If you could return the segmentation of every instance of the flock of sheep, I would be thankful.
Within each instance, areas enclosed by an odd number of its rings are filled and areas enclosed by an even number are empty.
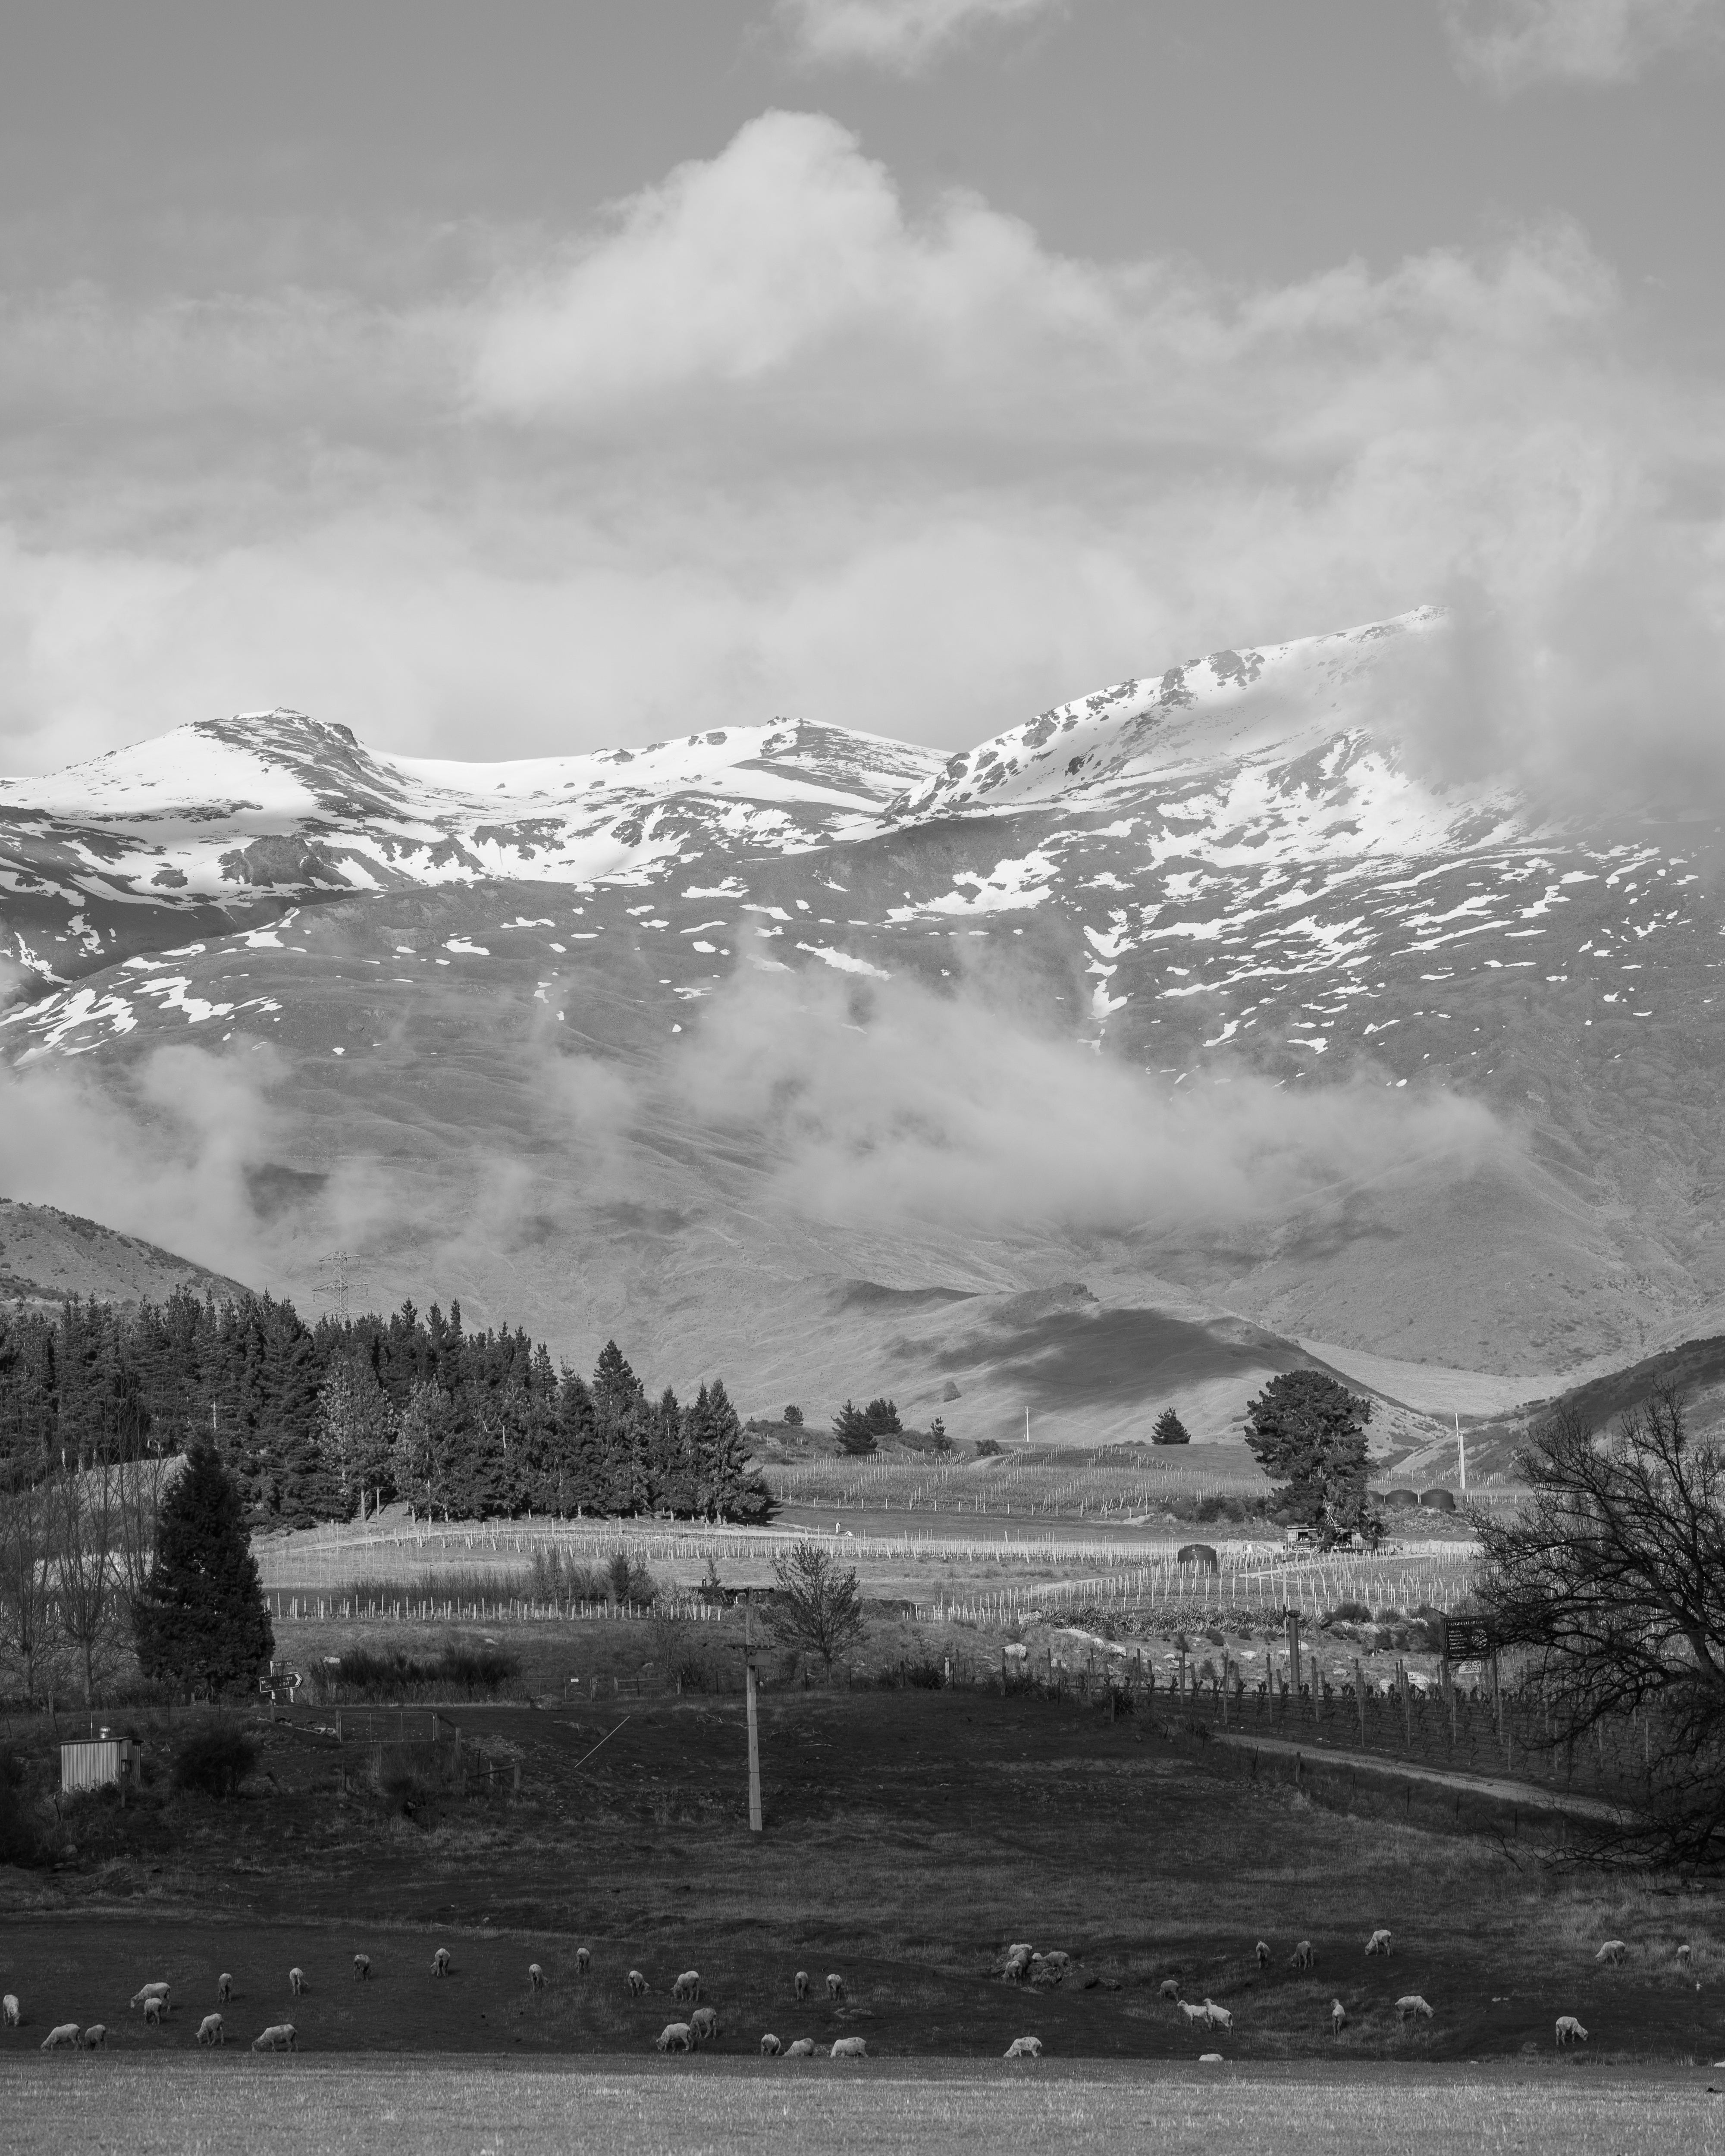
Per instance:
[[[1200,2003],[1184,1999],[1178,1979],[1168,1977],[1159,1985],[1159,1997],[1178,2006],[1190,2026],[1202,2023],[1207,2030],[1232,2030],[1234,2015],[1206,1995]],[[1394,2001],[1400,2024],[1434,2019],[1434,2009],[1421,1994],[1408,1992]],[[1560,2050],[1574,2042],[1587,2043],[1589,2033],[1575,2015],[1565,2013],[1555,2020],[1555,2041]],[[1613,1939],[1602,1943],[1594,1957],[1596,1963],[1621,1968],[1630,1952],[1625,1941]],[[1314,1969],[1317,1957],[1311,1940],[1301,1940],[1293,1950],[1287,1966],[1297,1974]],[[1373,1930],[1365,1944],[1365,1956],[1389,1958],[1394,1949],[1391,1931],[1382,1928]],[[1013,1946],[1004,1974],[1008,1980],[1018,1981],[1032,1958],[1029,1947]],[[1328,2017],[1332,2034],[1338,2036],[1350,2019],[1340,1997],[1332,1997]],[[1686,1942],[1676,1946],[1674,1958],[1685,1976],[1692,1974],[1692,1960],[1691,1947]],[[1258,1940],[1255,1955],[1260,1969],[1267,1969],[1273,1956],[1268,1943]],[[1221,2063],[1221,2054],[1201,2054],[1201,2062]]]
[[[670,2021],[655,2041],[660,2052],[691,2054],[723,2033],[717,2010],[701,2004],[702,1979],[692,1969],[680,1974],[670,1989],[673,2002],[692,2009],[687,2020]],[[1071,1957],[1060,1950],[1037,1953],[1028,1942],[1010,1946],[1000,1975],[1004,1982],[1047,1989],[1064,1981]],[[1177,2005],[1189,2025],[1231,2032],[1235,2015],[1205,1995],[1200,2002],[1184,1999],[1178,1979],[1170,1976],[1159,1985],[1159,1997]],[[105,2049],[107,2025],[66,2022],[52,2027],[41,2046],[42,2051]],[[161,1980],[144,1984],[129,2003],[148,2025],[158,2025],[171,2010],[171,1985]],[[254,2052],[294,2051],[299,2047],[295,2025],[285,2020],[266,2027],[251,2043]],[[817,2046],[809,2036],[786,2044],[769,2031],[759,2040],[762,2057],[811,2058]],[[227,2044],[225,2020],[219,2010],[204,2015],[196,2032],[198,2046],[212,2048]],[[1433,2008],[1421,1994],[1408,1992],[1394,2002],[1400,2023],[1433,2019]],[[1557,2047],[1589,2041],[1589,2032],[1574,2014],[1563,2014],[1554,2024]],[[866,2041],[851,2035],[834,2041],[829,2055],[833,2060],[866,2058]],[[1621,1968],[1629,1955],[1627,1943],[1616,1939],[1604,1942],[1594,1957],[1596,1963]],[[1016,2038],[1004,2054],[1007,2060],[1040,2059],[1044,2046],[1037,2036]],[[1311,1940],[1301,1940],[1289,1958],[1289,1969],[1303,1974],[1315,1968],[1317,1957]],[[1365,1956],[1389,1958],[1393,1952],[1392,1933],[1379,1928],[1366,1940]],[[8,2030],[19,2027],[23,2013],[18,1996],[8,1992],[0,2001],[0,2018]],[[439,1947],[432,1957],[429,1973],[435,1979],[449,1976],[454,1965],[449,1948]],[[625,1980],[630,1999],[640,1999],[652,1989],[640,1969],[631,1968]],[[843,1975],[830,1973],[824,1980],[827,1999],[836,2005],[847,1998]],[[1333,2035],[1339,2035],[1350,2018],[1339,1997],[1333,1997],[1328,2017]],[[304,1971],[295,1965],[287,1973],[290,1994],[297,1999],[311,1989]],[[364,1983],[372,1978],[372,1958],[362,1951],[352,1957],[354,1979]],[[529,1989],[536,1995],[547,1987],[547,1974],[536,1960],[527,1967]],[[797,2003],[807,2001],[812,1987],[809,1972],[798,1970],[793,1984]],[[218,2006],[232,2002],[234,1978],[223,1971],[216,1987]],[[1686,1942],[1676,1948],[1676,1962],[1685,1975],[1692,1974],[1692,1949]],[[578,1974],[584,1979],[591,1971],[591,1951],[582,1946],[574,1955]],[[1255,1949],[1258,1967],[1266,1969],[1272,1958],[1271,1946],[1260,1938]],[[1221,2054],[1206,2051],[1199,2062],[1221,2063]]]

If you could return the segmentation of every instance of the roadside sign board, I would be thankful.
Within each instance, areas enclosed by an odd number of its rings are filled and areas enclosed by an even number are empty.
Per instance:
[[[1450,1617],[1445,1621],[1445,1650],[1450,1662],[1461,1662],[1487,1660],[1496,1651],[1497,1644],[1487,1623],[1482,1619]]]

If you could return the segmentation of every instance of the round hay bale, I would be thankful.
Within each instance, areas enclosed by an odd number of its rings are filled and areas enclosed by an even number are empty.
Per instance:
[[[1384,1506],[1393,1509],[1403,1509],[1416,1507],[1420,1502],[1418,1493],[1412,1489],[1398,1488],[1385,1491],[1384,1498]]]
[[[1419,1503],[1422,1507],[1451,1513],[1456,1509],[1455,1495],[1445,1488],[1433,1488],[1419,1492]]]
[[[1219,1560],[1216,1550],[1211,1546],[1197,1543],[1182,1546],[1177,1553],[1177,1564],[1183,1566],[1190,1564],[1201,1572],[1219,1573]]]

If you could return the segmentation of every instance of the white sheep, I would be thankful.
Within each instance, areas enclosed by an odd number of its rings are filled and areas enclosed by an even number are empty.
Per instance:
[[[1208,2027],[1209,2024],[1208,2009],[1205,2005],[1180,2000],[1180,2009],[1189,2026],[1200,2022]]]
[[[1368,1957],[1381,1955],[1389,1958],[1392,1952],[1392,1934],[1388,1929],[1378,1928],[1371,1933],[1365,1948],[1365,1953]]]
[[[81,2034],[80,2025],[68,2023],[57,2025],[50,2030],[40,2046],[43,2051],[77,2046]]]
[[[591,1953],[585,1946],[577,1948],[575,1958],[578,1974],[584,1977],[589,1973],[591,1964]]]
[[[801,2003],[806,2000],[811,1980],[807,1971],[799,1969],[794,1974],[794,1991],[797,2002]]]
[[[1576,2040],[1583,2043],[1588,2042],[1588,2031],[1574,2015],[1565,2015],[1558,2018],[1555,2025],[1556,2045],[1560,2048]]]
[[[156,1981],[143,1985],[130,2001],[130,2006],[134,2009],[145,2005],[152,1999],[163,2002],[167,1999],[171,1990],[171,1985],[167,1981]]]
[[[639,1998],[650,1989],[644,1974],[638,1969],[632,1969],[628,1972],[627,1986],[632,1998]]]
[[[662,2052],[669,2053],[674,2051],[686,2053],[692,2049],[691,2030],[687,2023],[675,2022],[665,2025],[655,2041],[655,2048]]]
[[[293,2051],[297,2050],[297,2030],[290,2022],[270,2025],[254,2041],[251,2048],[254,2052],[280,2052],[284,2051]]]
[[[1029,1947],[1015,1946],[1010,1949],[1002,1971],[1003,1980],[1014,1984],[1022,1984],[1033,1957],[1032,1951]]]
[[[1206,1996],[1204,2004],[1204,2010],[1209,2026],[1232,2031],[1233,2012],[1216,2004]]]
[[[1349,2019],[1339,1998],[1333,1998],[1329,2016],[1332,2034],[1338,2035]]]
[[[223,2018],[219,2013],[213,2012],[203,2018],[197,2032],[197,2042],[201,2046],[225,2045],[225,2028]]]
[[[234,1994],[234,1979],[231,1974],[224,1971],[219,1975],[218,1990],[218,2003],[227,2003],[231,2001]]]
[[[691,1969],[680,1974],[673,1985],[672,1996],[675,2002],[693,2004],[699,2001],[701,1996],[701,1981],[698,1972]]]
[[[1158,1986],[1158,1996],[1161,1999],[1170,2002],[1178,2002],[1180,1998],[1180,1985],[1178,1979],[1171,1977],[1163,1979]]]
[[[1315,1966],[1317,1958],[1315,1949],[1309,1940],[1301,1940],[1296,1946],[1290,1959],[1289,1967],[1296,1971],[1310,1970]]]
[[[826,1988],[829,2001],[836,2003],[844,1999],[846,1995],[844,1977],[837,1974],[829,1974],[826,1979]]]
[[[845,2059],[860,2059],[867,2056],[865,2041],[862,2037],[852,2035],[840,2038],[835,2041],[831,2048],[830,2057],[834,2060]]]
[[[1692,1963],[1692,1948],[1689,1943],[1678,1943],[1675,1949],[1676,1959],[1686,1973],[1690,1969]]]
[[[1004,2055],[1005,2060],[1038,2059],[1042,2056],[1043,2046],[1040,2039],[1033,2035],[1025,2035],[1014,2040]]]
[[[1199,2055],[1199,2063],[1209,2064],[1219,2064],[1224,2063],[1224,2056],[1213,2051]]]
[[[1268,1968],[1271,1956],[1271,1949],[1266,1941],[1260,1939],[1256,1943],[1255,1952],[1257,1964],[1260,1969]]]
[[[783,2048],[780,2041],[775,2034],[769,2032],[762,2035],[759,2046],[760,2055],[764,2057],[777,2057],[782,2056]]]
[[[153,1997],[144,2001],[143,2016],[146,2025],[159,2026],[166,2003],[165,1999]]]
[[[85,2027],[82,2039],[83,2047],[89,2050],[106,2047],[108,2030],[105,2024],[98,2023]]]
[[[0,2002],[0,2015],[3,2015],[4,2026],[15,2029],[20,2025],[21,2009],[19,1999],[16,1994],[7,1993]]]
[[[787,2049],[784,2056],[788,2059],[796,2059],[813,2057],[815,2047],[813,2039],[804,2037],[793,2041]]]
[[[308,1988],[307,1980],[302,1969],[296,1965],[290,1969],[289,1977],[290,1993],[296,1997],[303,1995]]]
[[[536,1962],[530,1963],[527,1974],[531,1990],[536,1994],[546,1988],[547,1979],[542,1965]]]
[[[1433,2009],[1421,1994],[1406,1994],[1396,2000],[1396,2008],[1400,2021],[1404,2024],[1415,2017],[1433,2018]]]
[[[369,1955],[364,1953],[357,1953],[352,1958],[356,1981],[366,1981],[370,1979],[372,1966]]]
[[[697,2044],[714,2041],[721,2032],[722,2025],[716,2010],[709,2005],[696,2009],[691,2018],[691,2034]]]
[[[1627,1950],[1626,1943],[1618,1938],[1604,1942],[1597,1951],[1594,1958],[1599,1964],[1607,1963],[1615,1967],[1620,1967],[1626,1958]]]
[[[449,1973],[452,1964],[452,1958],[449,1949],[440,1946],[434,1953],[431,1965],[431,1973],[434,1978],[444,1978]]]

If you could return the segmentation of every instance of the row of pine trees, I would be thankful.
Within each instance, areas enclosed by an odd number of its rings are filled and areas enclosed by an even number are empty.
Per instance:
[[[14,1487],[68,1464],[131,1460],[210,1442],[236,1481],[252,1524],[291,1526],[354,1517],[362,1507],[401,1497],[423,1513],[454,1517],[592,1513],[764,1520],[771,1510],[765,1483],[748,1469],[747,1439],[721,1380],[683,1404],[669,1389],[653,1399],[614,1342],[607,1345],[589,1381],[517,1329],[468,1332],[458,1306],[305,1324],[290,1302],[252,1295],[223,1304],[182,1291],[134,1309],[74,1299],[54,1312],[0,1308],[0,1480]]]

